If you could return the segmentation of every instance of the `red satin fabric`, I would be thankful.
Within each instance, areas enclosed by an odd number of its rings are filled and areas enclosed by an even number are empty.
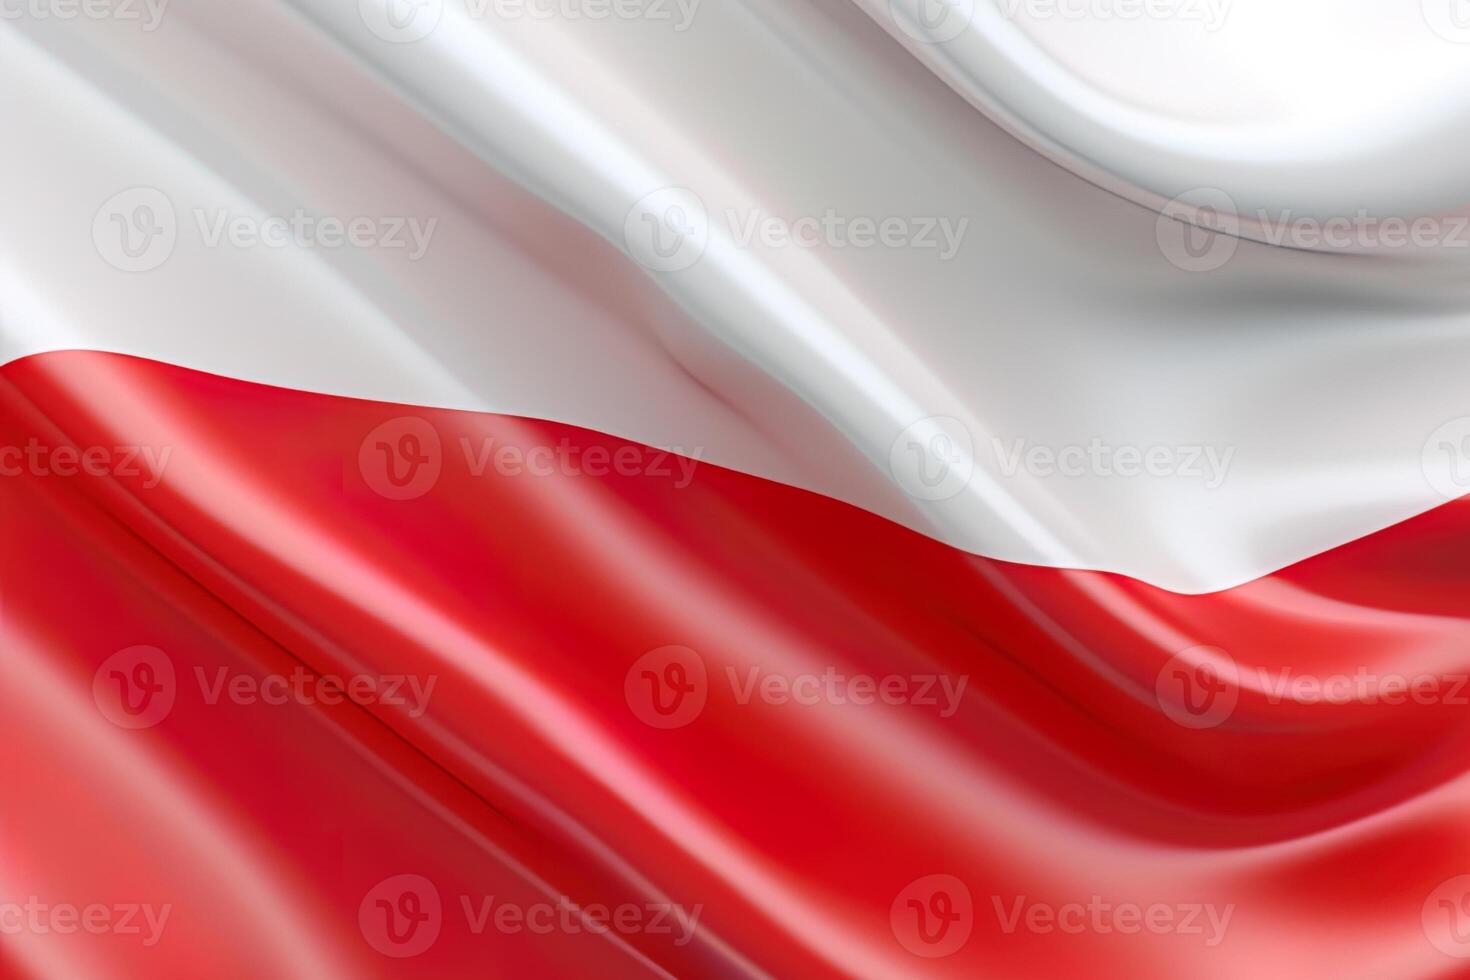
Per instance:
[[[27,976],[819,976],[1405,978],[1470,975],[1470,831],[1470,689],[1455,686],[1470,669],[1470,505],[1455,503],[1240,588],[1184,597],[1109,574],[1015,566],[968,555],[840,503],[706,464],[687,472],[649,448],[552,422],[389,405],[261,386],[119,355],[62,351],[0,367],[0,447],[34,447],[0,478],[1,715],[0,940],[5,969]],[[208,697],[214,679],[303,676],[434,679],[423,705]],[[156,943],[122,932],[7,927],[4,903],[172,907]],[[769,675],[924,683],[937,703],[783,703],[741,693]],[[472,473],[475,453],[552,446],[585,462],[594,446],[638,472]],[[1423,696],[1321,700],[1271,686],[1289,677],[1408,677]],[[476,917],[488,907],[625,910],[622,923],[601,929],[561,916],[546,930]],[[105,475],[58,475],[60,446],[106,451]],[[119,462],[130,448],[168,454],[161,478]],[[1224,651],[1237,675],[1200,673],[1198,646]],[[1210,683],[1234,708],[1211,722]]]

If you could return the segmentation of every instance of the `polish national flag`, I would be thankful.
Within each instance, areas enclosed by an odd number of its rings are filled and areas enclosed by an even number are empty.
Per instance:
[[[1470,621],[1464,611],[1470,568],[1470,218],[1465,192],[1470,22],[1452,2],[1343,10],[1251,0],[763,0],[513,3],[482,0],[77,5],[31,0],[0,22],[0,747],[0,963],[16,976],[1450,977],[1470,958]]]

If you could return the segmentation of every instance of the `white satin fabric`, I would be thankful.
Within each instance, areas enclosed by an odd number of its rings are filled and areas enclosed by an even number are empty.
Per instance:
[[[292,0],[288,3],[175,0],[153,32],[124,20],[0,19],[0,214],[0,360],[62,347],[121,351],[250,380],[337,394],[556,419],[632,438],[849,501],[972,552],[1019,562],[1117,571],[1175,591],[1206,592],[1238,584],[1433,507],[1462,490],[1470,398],[1470,280],[1452,216],[1470,202],[1464,170],[1470,51],[1422,12],[1365,3],[1301,6],[1237,0],[1219,25],[1031,16],[983,3],[952,39],[923,38],[900,0],[704,0],[630,18],[478,16],[473,0]],[[210,243],[212,222],[295,213],[435,222],[426,249]],[[1361,240],[1320,248],[1293,232],[1288,247],[1197,232],[1155,211],[1182,194],[1181,218],[1224,201],[1233,232],[1270,240],[1273,222],[1368,213],[1369,219],[1434,217],[1437,241],[1390,248]],[[175,232],[164,260],[139,272],[120,269],[109,229],[166,210]],[[847,230],[807,245],[746,236],[750,228],[830,218]],[[856,220],[897,228],[891,244],[856,244]]]

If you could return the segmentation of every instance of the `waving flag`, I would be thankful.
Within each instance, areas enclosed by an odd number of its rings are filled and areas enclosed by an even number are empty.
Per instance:
[[[1470,20],[1454,1],[1291,5],[1254,0],[156,0],[94,4],[30,0],[0,12],[0,633],[4,794],[0,812],[0,958],[9,974],[40,977],[1235,977],[1470,977],[1470,508],[1470,202],[1462,165],[1470,118]]]

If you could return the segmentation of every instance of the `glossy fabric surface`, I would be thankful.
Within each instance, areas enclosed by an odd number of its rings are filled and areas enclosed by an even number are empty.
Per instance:
[[[28,358],[5,367],[5,444],[99,446],[172,447],[164,475],[27,475],[3,481],[7,773],[29,805],[5,810],[8,893],[173,904],[163,943],[144,949],[135,937],[27,936],[6,951],[37,975],[189,975],[229,957],[244,975],[577,975],[581,974],[955,976],[1117,975],[1234,977],[1270,962],[1273,976],[1450,976],[1420,921],[1431,891],[1466,868],[1465,713],[1452,691],[1467,672],[1461,543],[1470,537],[1470,513],[1456,504],[1227,593],[1184,597],[1105,574],[1026,568],[972,557],[837,502],[707,465],[663,474],[650,455],[637,476],[474,474],[460,445],[635,448],[584,430],[518,418],[417,409],[272,389],[120,356],[73,352]],[[581,906],[663,903],[700,911],[690,935],[474,932],[468,915],[488,894],[526,905],[564,895]],[[299,666],[317,675],[436,678],[427,705],[210,702],[216,677],[286,675]],[[1167,935],[1005,931],[1016,902],[1084,903],[1212,907],[1226,927]],[[410,961],[378,956],[364,941],[358,906],[381,881],[410,873],[434,883],[444,911],[437,941]],[[894,904],[910,883],[938,873],[965,882],[974,908],[967,943],[944,959],[910,954]],[[740,696],[751,676],[820,674],[830,667],[843,677],[938,677],[930,703],[780,703]],[[1356,672],[1438,678],[1440,702],[1338,703],[1272,694],[1271,678]],[[143,728],[108,722],[110,657],[141,645],[159,650],[171,666],[170,706]],[[394,501],[373,490],[384,474],[361,451],[410,418],[442,439],[438,478],[418,496]],[[631,676],[650,650],[687,649],[705,668],[701,710],[656,728]],[[1172,685],[1178,653],[1202,645],[1225,651],[1239,669],[1233,710],[1200,728],[1178,722],[1207,689]]]
[[[0,970],[22,977],[895,977],[1420,980],[1470,975],[1470,615],[1470,180],[1470,19],[1461,0],[407,0],[156,0],[112,4],[0,3],[0,845]]]

